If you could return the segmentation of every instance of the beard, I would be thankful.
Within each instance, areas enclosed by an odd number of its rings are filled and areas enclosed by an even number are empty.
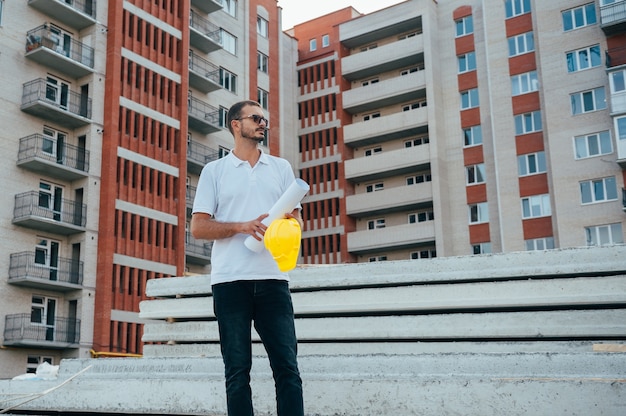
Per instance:
[[[247,129],[242,131],[241,136],[246,139],[251,140],[258,142],[261,142],[265,140],[265,129]]]

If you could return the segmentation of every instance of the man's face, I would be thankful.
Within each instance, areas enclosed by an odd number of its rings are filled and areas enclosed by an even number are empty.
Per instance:
[[[263,141],[265,138],[265,131],[267,126],[267,122],[261,108],[253,106],[247,106],[242,109],[242,114],[239,119],[241,136],[247,139],[259,141]]]

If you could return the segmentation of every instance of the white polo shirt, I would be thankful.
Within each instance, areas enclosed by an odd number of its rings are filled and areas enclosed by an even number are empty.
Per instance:
[[[247,161],[242,161],[231,152],[225,157],[209,163],[203,169],[200,176],[193,206],[193,213],[207,213],[220,222],[243,222],[252,220],[268,211],[294,181],[295,177],[290,164],[284,159],[261,153],[259,161],[252,168]],[[281,272],[271,255],[265,248],[258,254],[245,247],[244,241],[249,234],[237,234],[233,237],[216,240],[213,245],[211,257],[211,285],[239,280],[255,280],[270,279],[289,280],[287,273]]]

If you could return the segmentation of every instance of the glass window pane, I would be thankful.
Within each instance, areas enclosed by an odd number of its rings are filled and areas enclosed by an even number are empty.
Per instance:
[[[623,244],[624,242],[622,229],[622,225],[619,223],[615,224],[610,225],[611,230],[612,242],[615,244]]]
[[[596,155],[599,153],[599,149],[598,136],[596,135],[592,135],[588,137],[589,149],[589,154],[592,155]]]
[[[605,200],[605,198],[604,181],[600,180],[598,181],[593,181],[593,192],[595,196],[595,200],[598,201]]]
[[[595,100],[595,110],[607,108],[606,107],[606,99],[604,87],[602,87],[592,91],[594,92]]]
[[[591,189],[591,184],[588,182],[584,182],[580,184],[581,193],[581,197],[582,203],[588,203],[592,202]]]
[[[609,177],[604,180],[606,193],[606,199],[608,200],[612,200],[617,199],[617,188],[616,181],[615,177]]]
[[[599,244],[601,245],[605,245],[610,243],[611,242],[609,232],[609,228],[608,226],[604,226],[602,227],[598,227],[599,235]]]
[[[600,149],[602,154],[607,154],[612,152],[612,147],[610,137],[610,135],[608,131],[607,131],[599,133]]]
[[[601,59],[600,48],[597,44],[596,46],[594,46],[590,49],[591,59],[591,66],[595,67],[601,65]]]
[[[585,12],[587,23],[588,25],[595,24],[597,20],[596,19],[596,12],[595,3],[590,3],[585,6]]]
[[[572,30],[573,26],[572,20],[571,11],[566,11],[562,13],[562,15],[564,31],[567,31]]]

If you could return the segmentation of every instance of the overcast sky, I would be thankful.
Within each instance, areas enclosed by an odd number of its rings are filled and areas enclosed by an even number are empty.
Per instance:
[[[359,12],[365,14],[396,4],[400,3],[404,0],[279,0],[278,5],[282,7],[282,29],[286,30],[291,28],[298,24],[350,6],[354,7]]]

